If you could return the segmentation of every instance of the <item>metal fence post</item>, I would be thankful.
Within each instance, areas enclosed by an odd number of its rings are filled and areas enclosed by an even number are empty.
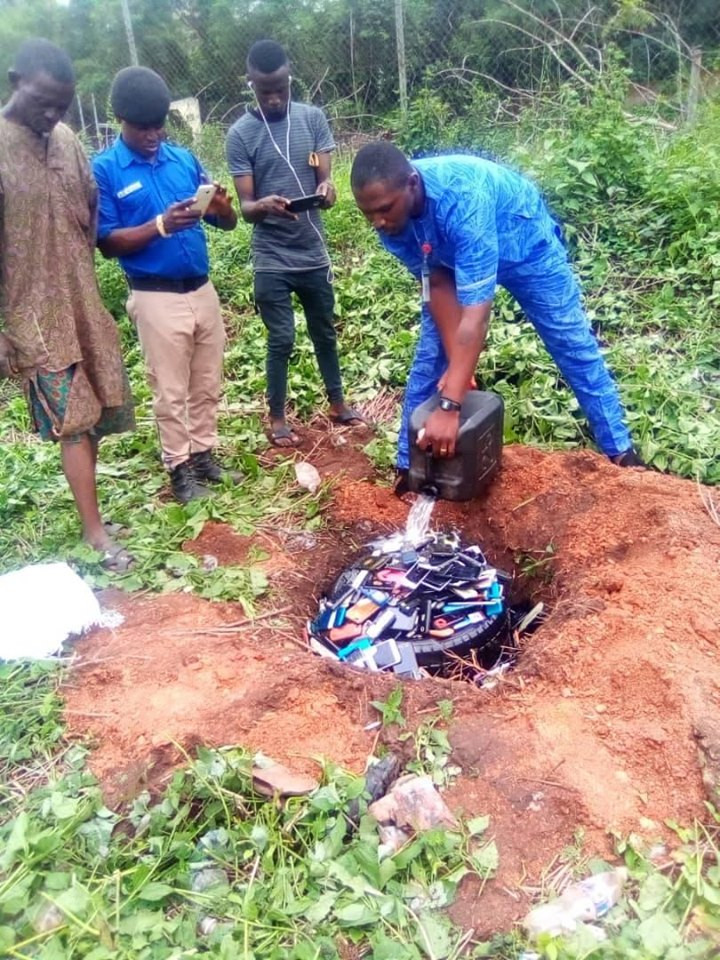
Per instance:
[[[121,4],[125,28],[127,36],[131,65],[137,66],[139,63],[133,28],[129,7],[128,0],[121,0]]]
[[[702,66],[702,48],[695,46],[690,49],[690,71],[687,100],[686,109],[686,119],[688,123],[692,123],[696,119],[697,110],[700,94],[700,78]]]
[[[85,129],[85,122],[83,109],[82,104],[79,93],[76,93],[76,98],[79,118],[81,126],[81,133],[83,133]]]
[[[403,0],[395,0],[396,49],[397,53],[400,109],[402,116],[406,116],[408,103],[407,90],[407,69],[404,30],[404,19]]]

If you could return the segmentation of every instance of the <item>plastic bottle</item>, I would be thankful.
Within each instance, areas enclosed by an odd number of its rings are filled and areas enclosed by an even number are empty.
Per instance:
[[[474,390],[467,393],[462,405],[455,457],[449,458],[435,458],[421,450],[417,445],[418,436],[428,417],[438,406],[440,395],[436,394],[413,411],[410,421],[410,467],[408,477],[409,486],[412,491],[426,493],[446,500],[463,501],[477,496],[491,480],[500,466],[503,436],[503,401],[497,394]]]
[[[530,937],[535,938],[542,934],[557,936],[571,933],[576,929],[579,922],[592,922],[603,916],[619,901],[627,876],[627,870],[623,867],[593,875],[582,881],[569,885],[560,897],[546,904],[539,905],[530,911],[523,922]]]

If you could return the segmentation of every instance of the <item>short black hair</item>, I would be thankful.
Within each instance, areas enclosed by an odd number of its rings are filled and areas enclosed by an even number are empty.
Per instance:
[[[392,143],[384,140],[380,140],[367,144],[360,149],[356,155],[351,168],[351,186],[353,190],[362,189],[369,184],[378,182],[389,183],[395,186],[403,186],[412,172],[412,166],[402,151]]]
[[[42,38],[31,38],[24,41],[17,51],[12,69],[20,78],[29,78],[43,72],[47,74],[60,83],[71,85],[75,83],[75,75],[72,63],[67,53],[46,39]]]
[[[170,92],[164,79],[154,71],[145,67],[136,66],[122,69],[114,78],[110,93],[110,100],[113,112],[120,119],[133,124],[163,126],[169,110],[171,99]]]
[[[263,74],[271,74],[289,63],[287,52],[282,45],[273,40],[266,39],[255,42],[249,50],[247,58],[247,71],[254,70]]]

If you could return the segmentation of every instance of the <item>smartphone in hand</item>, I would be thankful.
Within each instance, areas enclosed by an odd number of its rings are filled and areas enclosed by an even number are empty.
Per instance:
[[[194,203],[188,208],[190,211],[199,213],[201,216],[204,215],[208,207],[216,192],[217,187],[213,184],[201,184],[197,189]]]
[[[296,198],[289,201],[287,208],[291,213],[298,213],[315,208],[318,208],[322,206],[326,198],[324,194],[315,194]]]

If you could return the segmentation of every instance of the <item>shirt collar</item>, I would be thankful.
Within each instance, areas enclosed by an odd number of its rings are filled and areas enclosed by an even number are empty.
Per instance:
[[[129,148],[121,136],[118,136],[115,146],[121,168],[128,168],[132,163],[143,164],[150,164],[151,161]],[[175,161],[176,159],[173,152],[165,142],[161,142],[157,154],[155,165],[168,161]]]

